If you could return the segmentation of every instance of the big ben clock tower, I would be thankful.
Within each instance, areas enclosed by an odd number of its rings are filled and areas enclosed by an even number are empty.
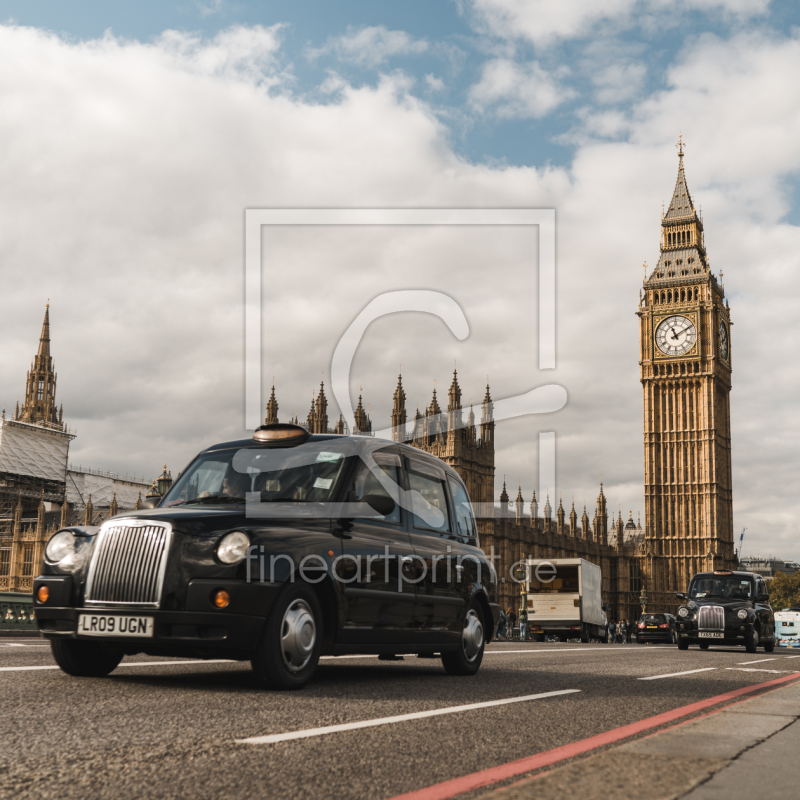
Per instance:
[[[705,248],[702,217],[696,211],[685,181],[682,138],[678,143],[679,160],[677,182],[667,213],[662,213],[660,255],[658,263],[644,281],[644,294],[640,306],[640,376],[643,387],[644,419],[645,557],[644,569],[646,585],[654,606],[665,610],[676,605],[675,591],[685,590],[694,572],[733,566],[731,447],[729,392],[731,388],[731,357],[730,314],[721,282],[711,273]]]

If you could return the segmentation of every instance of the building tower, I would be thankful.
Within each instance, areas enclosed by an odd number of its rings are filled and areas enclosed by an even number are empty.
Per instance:
[[[712,274],[706,253],[702,218],[696,211],[685,180],[682,138],[678,144],[678,174],[673,196],[666,214],[662,213],[660,256],[656,266],[644,281],[644,295],[637,313],[640,321],[640,373],[644,401],[645,585],[655,607],[668,610],[676,606],[674,590],[684,590],[694,572],[733,565],[733,542],[730,409],[729,396],[731,385],[730,316],[721,281]]]
[[[23,422],[48,425],[63,430],[63,414],[59,415],[56,409],[56,376],[50,351],[49,306],[48,301],[43,323],[38,350],[27,377],[25,399],[22,408],[15,413],[15,419]]]

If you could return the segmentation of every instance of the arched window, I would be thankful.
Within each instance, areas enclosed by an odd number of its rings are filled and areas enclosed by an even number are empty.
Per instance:
[[[687,293],[687,300],[690,301],[692,300],[692,289],[690,288]]]
[[[685,290],[681,290],[681,302],[685,302],[686,300]]]
[[[672,291],[670,291],[668,292],[668,296],[667,298],[669,303],[673,302],[672,301]]]

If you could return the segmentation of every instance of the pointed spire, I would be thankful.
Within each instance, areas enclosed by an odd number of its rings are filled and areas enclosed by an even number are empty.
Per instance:
[[[15,417],[21,421],[34,424],[59,425],[59,416],[55,406],[56,378],[50,353],[50,333],[49,300],[45,313],[37,354],[34,359],[26,380],[25,399],[22,408]]]
[[[85,508],[84,525],[88,526],[92,526],[93,506],[91,496],[90,492]],[[155,487],[155,481],[154,484]]]
[[[39,347],[37,355],[41,358],[50,358],[50,332],[49,309],[49,299],[48,299],[40,338]]]
[[[552,510],[549,499],[549,490],[546,495],[546,502],[544,508],[544,516],[546,520],[550,520],[552,517]]]
[[[118,507],[116,497],[116,493],[114,490],[113,494],[112,501],[110,505],[110,516],[115,516],[118,512]]]
[[[407,398],[402,385],[402,373],[400,372],[398,376],[398,382],[393,397],[393,408],[391,417],[392,431],[392,440],[404,442],[406,439],[406,420],[407,420],[405,403]]]
[[[360,393],[357,407],[354,416],[355,427],[353,433],[357,435],[367,435],[371,433],[371,422],[364,408],[362,395]]]
[[[279,423],[278,414],[279,405],[276,399],[274,379],[273,380],[270,397],[266,406],[266,411],[265,424],[275,424]]]
[[[500,502],[507,504],[509,501],[509,496],[507,492],[505,476],[504,475],[503,486],[500,497]]]

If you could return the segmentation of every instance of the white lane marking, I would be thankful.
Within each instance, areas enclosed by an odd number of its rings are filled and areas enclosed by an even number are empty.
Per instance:
[[[562,648],[564,649],[550,650],[527,649],[521,650],[485,650],[483,655],[500,655],[522,653],[553,654],[568,652],[625,652],[620,649],[616,649],[612,651],[601,648]],[[354,655],[331,656],[321,656],[319,660],[365,659],[377,659],[378,655]],[[409,658],[415,658],[417,654],[399,654]],[[643,649],[634,652],[648,652]],[[431,660],[436,660],[436,656]]]
[[[784,658],[788,659],[786,660],[796,658],[800,658],[800,655],[797,655],[793,656],[787,656]]]
[[[661,675],[638,678],[639,680],[646,681],[680,676],[704,672],[716,670],[717,668],[709,667],[711,668],[705,668],[686,671]]]
[[[232,660],[226,659],[205,660],[196,659],[191,660],[152,662],[132,662],[120,663],[117,668],[124,667],[148,666],[161,665],[186,665],[191,664],[198,665],[218,663],[238,663]],[[0,671],[19,671],[42,670],[55,670],[60,668],[56,665],[36,665],[34,666],[22,666],[0,667]]]
[[[798,670],[782,670],[759,668],[732,667],[725,669],[729,670],[749,672],[770,673],[774,674],[789,673],[794,673]]]
[[[235,743],[258,744],[268,744],[291,740],[304,739],[334,733],[403,722],[444,715],[535,700],[581,692],[578,688],[556,691],[491,701],[434,709],[388,717],[365,720],[297,731],[238,739]]]
[[[773,657],[771,658],[767,658],[753,661],[743,662],[737,662],[737,664],[743,665],[747,665],[766,662],[771,661],[777,660],[777,657]]]

